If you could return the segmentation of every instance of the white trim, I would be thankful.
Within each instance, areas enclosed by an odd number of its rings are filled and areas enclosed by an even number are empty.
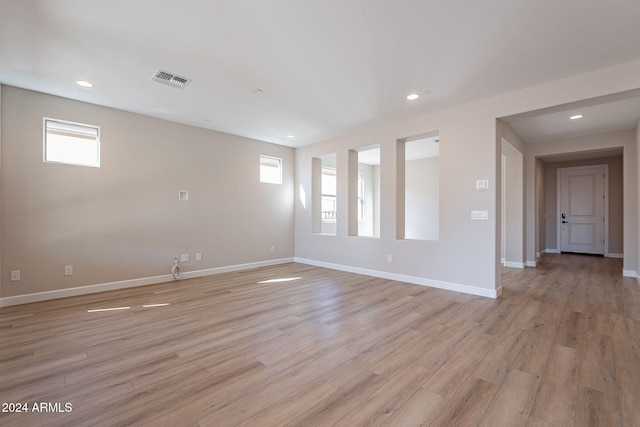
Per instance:
[[[504,259],[506,258],[501,258],[501,264],[504,265],[506,260]]]
[[[514,268],[521,268],[521,269],[525,268],[525,264],[523,262],[519,262],[505,261],[504,264],[505,267]]]
[[[127,280],[62,289],[0,298],[0,307],[4,307],[35,302],[82,295],[114,290],[167,282],[174,280],[171,274]],[[293,258],[279,259],[227,266],[194,271],[184,272],[180,280],[217,274],[227,272],[237,271],[286,263],[293,262]]]
[[[525,264],[526,267],[535,267],[537,266],[537,262],[535,261],[526,261]]]
[[[561,253],[559,249],[555,249],[547,248],[544,251],[544,253],[549,254],[557,254]]]
[[[623,269],[622,272],[624,277],[630,277],[635,278],[638,280],[640,280],[638,274],[635,270],[627,270]]]
[[[606,257],[613,258],[623,259],[624,257],[625,256],[621,253],[609,253],[605,254]]]
[[[295,256],[294,262],[305,264],[336,270],[365,275],[375,277],[404,282],[418,285],[459,292],[491,298],[498,298],[502,292],[502,288],[494,289],[490,289],[448,282],[441,281],[387,272],[331,263],[296,257]]]

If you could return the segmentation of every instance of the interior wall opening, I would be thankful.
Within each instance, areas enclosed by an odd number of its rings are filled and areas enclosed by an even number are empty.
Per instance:
[[[440,139],[438,130],[428,133],[398,140],[398,162],[397,166],[398,176],[398,191],[397,210],[398,214],[397,235],[399,239],[439,241],[439,149]]]
[[[336,154],[334,153],[321,157],[321,209],[322,233],[335,235],[337,231],[336,225],[337,221],[337,181]]]
[[[362,147],[355,152],[357,159],[357,166],[355,172],[350,177],[355,185],[355,189],[352,193],[352,198],[356,205],[352,212],[356,216],[354,223],[357,223],[357,236],[373,237],[378,238],[380,233],[380,146],[377,144],[372,146]]]

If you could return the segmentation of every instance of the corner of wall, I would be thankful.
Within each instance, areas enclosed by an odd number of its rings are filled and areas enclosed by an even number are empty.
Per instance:
[[[4,85],[0,84],[0,297],[1,299],[3,294],[2,279],[3,275],[2,270],[2,231],[1,233],[2,225],[2,200],[1,196],[2,192],[2,134],[2,89]]]
[[[640,272],[640,199],[640,119],[636,125],[635,157],[636,189],[636,202],[635,206],[636,216],[636,235],[635,244],[636,242],[635,253],[635,270]],[[636,280],[640,283],[640,276],[636,272]]]

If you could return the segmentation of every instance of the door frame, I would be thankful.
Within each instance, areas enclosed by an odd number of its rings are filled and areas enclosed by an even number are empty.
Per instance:
[[[603,232],[604,236],[604,242],[603,255],[608,258],[609,254],[609,173],[609,164],[595,164],[582,166],[558,168],[557,173],[556,193],[557,199],[556,201],[557,205],[556,226],[557,230],[557,241],[556,246],[560,254],[561,252],[561,229],[559,221],[561,214],[561,171],[569,171],[599,168],[603,168],[604,176],[604,213],[603,211],[604,219],[604,228]]]

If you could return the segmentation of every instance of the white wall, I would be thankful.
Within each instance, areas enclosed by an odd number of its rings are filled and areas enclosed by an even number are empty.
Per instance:
[[[504,171],[504,211],[505,218],[503,219],[504,225],[505,238],[503,239],[505,246],[504,254],[505,266],[509,267],[524,268],[524,214],[523,153],[518,150],[505,139],[503,139],[502,146],[502,151],[505,160]]]
[[[339,168],[347,166],[348,150],[373,143],[381,144],[381,224],[380,239],[375,240],[349,237],[339,213],[337,236],[322,236],[311,234],[309,226],[311,213],[300,201],[296,201],[296,258],[301,261],[371,273],[378,272],[416,282],[427,279],[429,284],[495,296],[494,244],[495,224],[491,221],[470,221],[470,209],[486,209],[494,219],[495,193],[491,191],[474,191],[469,195],[469,188],[475,188],[475,179],[488,179],[495,185],[492,178],[495,174],[495,118],[488,115],[471,115],[466,126],[459,126],[457,119],[469,106],[464,106],[454,110],[431,114],[409,123],[399,123],[372,129],[363,134],[296,149],[296,190],[300,186],[309,198],[311,181],[311,158],[337,151]],[[439,128],[440,134],[440,232],[439,242],[397,240],[395,236],[397,171],[395,161],[397,140],[412,135],[423,134]],[[347,182],[338,182],[338,204],[345,203]],[[392,263],[387,262],[387,255],[392,255]],[[461,238],[464,244],[460,247],[456,244]],[[472,238],[465,242],[465,235]]]
[[[116,282],[146,279],[169,274],[173,255],[189,253],[192,260],[181,265],[186,273],[235,266],[273,262],[293,258],[293,186],[294,150],[289,148],[11,87],[3,86],[1,95],[2,139],[1,180],[2,271],[21,270],[21,281],[10,283],[8,274],[2,275],[1,298]],[[101,168],[94,168],[44,163],[42,159],[43,116],[101,126]],[[259,155],[283,158],[283,185],[259,183]],[[189,190],[189,202],[178,202],[179,190]],[[64,276],[64,265],[74,265],[74,276]],[[202,252],[203,261],[195,261],[195,252]]]
[[[2,170],[2,108],[2,91],[3,87],[0,83],[0,189],[4,188],[2,179],[3,175]],[[4,278],[2,267],[2,213],[2,198],[0,193],[0,299],[2,296],[2,287],[1,283],[3,276]]]
[[[502,235],[501,242],[502,246],[501,257],[505,266],[509,267],[524,268],[525,264],[524,249],[524,166],[523,154],[526,149],[526,142],[505,122],[499,119],[497,124],[498,138],[501,138],[500,146],[503,160],[502,175],[503,194],[501,200],[503,204],[501,213]]]
[[[383,121],[347,136],[296,149],[296,192],[301,187],[309,197],[311,158],[337,151],[339,167],[346,167],[348,150],[374,143],[381,144],[381,239],[375,240],[349,237],[339,221],[336,236],[318,236],[310,232],[310,212],[297,200],[295,221],[296,257],[302,261],[386,277],[394,277],[411,282],[444,287],[485,295],[499,294],[500,189],[501,138],[497,137],[496,118],[512,115],[600,96],[640,88],[640,61],[585,74],[516,91],[464,105],[417,115],[411,119]],[[435,129],[440,131],[440,238],[438,242],[406,241],[396,239],[397,206],[396,141],[411,135],[427,133]],[[526,260],[535,263],[536,206],[535,201],[535,156],[525,158],[525,176]],[[633,232],[625,244],[625,267],[636,270],[636,208],[637,184],[635,178],[636,161],[635,145],[624,170],[632,170],[634,180],[625,179],[625,201],[633,202],[633,224],[625,224],[625,229]],[[470,211],[480,209],[489,211],[489,221],[470,221]],[[489,191],[479,191],[474,188],[477,179],[489,179]],[[346,182],[338,183],[338,200],[345,197]],[[393,255],[391,264],[386,261],[389,254]]]
[[[535,246],[536,250],[536,257],[538,257],[544,249],[548,247],[547,244],[548,241],[546,237],[547,224],[546,219],[546,210],[547,208],[545,195],[546,181],[546,177],[544,171],[544,162],[539,158],[536,162],[536,203],[538,207],[536,218],[536,225],[537,229]]]
[[[426,158],[406,161],[405,168],[405,239],[438,241],[439,237],[439,161],[438,157]]]
[[[506,247],[507,243],[506,238],[506,202],[505,204],[506,196],[506,170],[507,162],[506,155],[502,152],[501,159],[501,210],[499,211],[500,217],[500,246],[501,244],[500,256],[502,264],[504,264],[506,257]]]
[[[640,193],[640,124],[640,120],[636,127],[636,158],[635,165],[631,164],[627,161],[627,166],[635,167],[636,175],[636,184]],[[636,253],[636,258],[635,273],[636,279],[640,284],[640,249]],[[640,195],[639,193],[635,202],[636,215],[636,224],[640,224]],[[637,226],[636,231],[636,242],[640,242],[640,226]],[[627,205],[625,202],[625,206]]]

